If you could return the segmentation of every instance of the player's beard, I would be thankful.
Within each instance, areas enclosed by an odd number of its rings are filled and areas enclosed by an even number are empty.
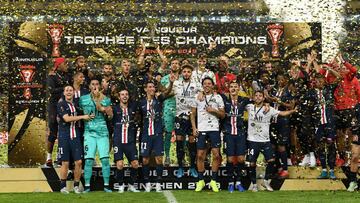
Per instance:
[[[179,71],[179,67],[175,67],[177,68],[171,68],[171,72],[176,73],[180,72]]]
[[[77,66],[76,69],[76,71],[78,71],[82,72],[83,71],[83,67],[79,66]]]
[[[129,68],[125,68],[124,70],[123,68],[122,74],[125,75],[129,75],[130,73],[130,69]]]
[[[114,72],[104,72],[104,76],[108,78],[111,78],[113,73]]]
[[[87,67],[85,64],[84,66],[78,67],[77,70],[78,71],[82,72],[86,70],[87,68]]]
[[[230,92],[231,97],[237,98],[238,94],[237,91],[232,91],[234,92]]]
[[[263,101],[259,101],[261,102],[256,102],[254,103],[258,106],[262,106],[263,105]]]

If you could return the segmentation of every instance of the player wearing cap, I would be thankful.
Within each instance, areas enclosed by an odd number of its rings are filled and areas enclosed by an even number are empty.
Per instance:
[[[53,167],[52,157],[52,153],[55,141],[57,139],[58,131],[58,124],[56,116],[57,108],[57,104],[63,93],[65,86],[70,84],[71,78],[67,73],[68,71],[68,66],[66,58],[55,58],[54,61],[54,66],[47,79],[47,84],[49,91],[50,96],[49,97],[47,109],[48,115],[48,128],[47,151],[47,156],[45,166],[48,167]]]

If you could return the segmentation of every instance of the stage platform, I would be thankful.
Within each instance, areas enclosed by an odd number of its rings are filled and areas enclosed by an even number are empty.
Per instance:
[[[28,192],[51,192],[60,190],[59,181],[59,168],[0,168],[0,192],[3,193]],[[348,185],[348,181],[344,172],[348,168],[336,169],[337,180],[324,179],[322,180],[317,179],[317,177],[320,173],[320,168],[289,167],[289,171],[290,175],[288,179],[273,179],[271,183],[272,187],[276,190],[345,190]],[[162,186],[164,190],[172,190],[187,189],[191,190],[195,189],[196,179],[188,176],[188,168],[185,168],[185,176],[180,179],[176,178],[177,167],[165,167],[164,169]],[[94,167],[92,180],[92,190],[102,190],[102,184],[103,186],[101,167]],[[225,167],[221,167],[218,174],[218,183],[221,189],[227,189],[227,175]],[[261,185],[264,172],[264,167],[258,167],[258,171],[257,175],[258,179],[258,184]],[[242,183],[247,189],[251,183],[245,172],[242,178]],[[115,191],[119,185],[114,184],[114,168],[112,166],[110,183],[113,187]],[[126,167],[125,172],[125,182],[130,175],[130,170]],[[139,181],[136,185],[140,190],[144,190],[144,184]],[[211,173],[209,167],[204,174],[209,178]],[[67,181],[68,189],[72,189],[72,181]],[[154,167],[151,171],[151,178],[156,172]],[[141,169],[139,175],[139,180],[141,180]],[[204,181],[209,182],[207,177]]]

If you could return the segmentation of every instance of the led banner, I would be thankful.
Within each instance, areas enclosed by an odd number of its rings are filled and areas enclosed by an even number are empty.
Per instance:
[[[147,54],[156,54],[155,46],[158,44],[165,54],[177,57],[196,57],[199,52],[205,52],[209,54],[209,57],[214,57],[224,54],[236,58],[254,58],[261,57],[261,52],[269,52],[273,58],[278,58],[289,57],[292,53],[296,52],[300,49],[312,47],[316,44],[318,49],[320,46],[321,36],[321,25],[318,23],[248,23],[240,22],[218,23],[205,22],[189,23],[153,23],[127,22],[125,23],[71,23],[61,24],[63,27],[61,40],[53,45],[56,47],[60,46],[61,52],[64,56],[73,57],[78,54],[97,57],[110,58],[135,57],[140,51],[139,45],[143,41],[147,47],[148,45]],[[207,49],[213,42],[217,45],[211,52]]]
[[[71,58],[80,55],[107,58],[119,58],[126,57],[130,58],[136,56],[141,50],[139,47],[142,41],[148,47],[147,54],[157,54],[155,48],[158,44],[165,54],[177,57],[194,57],[200,52],[207,52],[210,57],[214,57],[225,54],[231,57],[240,58],[252,58],[261,57],[259,53],[266,51],[270,53],[273,58],[282,58],[285,54],[289,55],[293,48],[303,43],[310,42],[307,46],[315,44],[316,39],[320,39],[320,24],[316,23],[238,23],[234,22],[228,23],[212,23],[208,22],[186,23],[155,23],[128,22],[124,23],[67,23],[50,25],[50,31],[53,43],[52,56],[57,56],[60,54]],[[211,52],[207,49],[213,42],[217,45]]]
[[[250,56],[255,54],[259,49],[271,50],[272,44],[267,29],[267,24],[263,24],[219,23],[163,23],[150,26],[143,23],[109,24],[92,23],[80,24],[64,24],[64,34],[60,44],[65,53],[70,53],[79,52],[83,54],[100,49],[113,56],[118,57],[124,55],[129,55],[129,57],[139,52],[139,46],[142,41],[149,47],[148,53],[156,53],[152,46],[160,45],[166,54],[184,56],[188,57],[196,55],[200,52],[206,51],[211,43],[216,43],[217,47],[210,55],[215,55],[224,54],[232,48],[236,48],[233,52],[238,52],[244,56]]]

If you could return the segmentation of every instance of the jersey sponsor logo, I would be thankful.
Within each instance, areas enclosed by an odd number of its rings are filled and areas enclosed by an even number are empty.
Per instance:
[[[263,116],[256,115],[254,118],[255,121],[262,122],[263,118]]]

